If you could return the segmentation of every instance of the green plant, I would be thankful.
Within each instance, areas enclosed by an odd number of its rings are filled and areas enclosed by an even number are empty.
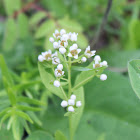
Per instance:
[[[68,33],[63,29],[61,29],[60,32],[57,29],[53,34],[54,38],[50,36],[50,42],[54,44],[52,50],[56,49],[54,53],[50,50],[43,52],[38,56],[39,64],[39,69],[41,77],[42,80],[47,89],[63,100],[61,103],[62,108],[63,107],[67,107],[67,111],[69,111],[63,116],[68,116],[69,118],[70,139],[73,140],[74,135],[82,114],[84,106],[84,94],[83,85],[84,85],[91,80],[95,76],[99,77],[103,81],[107,79],[107,77],[105,74],[101,74],[107,66],[107,62],[105,61],[101,62],[101,59],[99,55],[97,55],[94,57],[94,61],[86,67],[84,67],[72,66],[78,63],[83,63],[87,61],[87,58],[90,58],[95,55],[96,50],[92,51],[90,49],[90,45],[86,48],[85,52],[81,51],[81,50],[76,43],[78,34],[74,33]],[[72,70],[81,71],[82,71],[77,77],[75,83],[74,81],[72,86],[71,75],[72,77]]]
[[[7,130],[12,129],[14,137],[15,140],[21,140],[23,133],[24,127],[29,134],[30,134],[30,129],[27,122],[33,123],[34,122],[34,118],[37,118],[36,115],[32,112],[36,111],[40,111],[41,109],[41,107],[37,107],[44,105],[44,103],[38,100],[31,98],[23,96],[22,93],[23,89],[26,89],[27,91],[27,88],[36,84],[40,82],[41,81],[26,82],[22,83],[21,80],[19,84],[14,83],[14,80],[5,63],[4,59],[2,55],[0,55],[0,65],[2,72],[2,77],[5,90],[1,91],[1,96],[5,96],[5,100],[1,100],[1,105],[2,110],[0,113],[1,120],[0,123],[0,127],[1,129],[3,124],[8,118]],[[40,125],[41,125],[41,122],[39,121],[36,122]]]

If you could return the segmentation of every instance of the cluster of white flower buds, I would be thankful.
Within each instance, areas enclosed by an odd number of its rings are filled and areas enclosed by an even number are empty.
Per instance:
[[[95,55],[96,51],[94,50],[91,51],[90,46],[89,46],[86,48],[84,53],[80,55],[81,51],[81,50],[76,43],[77,39],[78,33],[70,33],[72,32],[66,33],[67,32],[63,29],[59,30],[61,31],[55,30],[54,34],[53,32],[53,37],[50,37],[49,40],[52,44],[53,42],[53,47],[55,51],[53,54],[51,50],[45,51],[47,52],[42,52],[41,55],[38,56],[38,60],[41,62],[46,61],[49,63],[53,64],[55,66],[56,64],[57,68],[54,70],[54,74],[56,78],[56,79],[54,82],[54,86],[59,87],[60,85],[60,80],[64,75],[63,66],[60,61],[60,58],[58,57],[58,53],[63,54],[65,58],[68,57],[74,60],[76,59],[76,62],[83,63],[87,61],[87,59]],[[107,67],[108,65],[106,61],[102,61],[101,63],[101,59],[99,55],[96,55],[94,58],[93,70],[94,69],[102,67]],[[103,81],[107,79],[107,75],[101,73],[100,78]]]
[[[81,101],[76,101],[76,95],[72,94],[74,95],[71,95],[70,99],[68,101],[64,100],[61,102],[61,106],[65,108],[66,106],[68,111],[69,112],[74,112],[75,110],[75,108],[80,107],[82,105]]]
[[[101,63],[101,57],[98,55],[97,54],[94,58],[93,70],[94,69],[102,67],[108,67],[108,65],[107,61],[102,61]],[[100,76],[100,80],[104,81],[105,80],[107,79],[107,75],[105,74],[101,74]]]

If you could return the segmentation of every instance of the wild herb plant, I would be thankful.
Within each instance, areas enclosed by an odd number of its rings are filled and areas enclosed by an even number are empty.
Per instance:
[[[101,57],[99,55],[95,55],[96,51],[97,50],[91,50],[89,45],[84,51],[79,48],[81,47],[77,45],[78,35],[78,33],[72,32],[66,33],[66,30],[62,29],[60,31],[56,30],[53,34],[53,37],[48,38],[52,44],[52,50],[49,50],[45,52],[43,52],[38,56],[39,64],[39,69],[41,77],[42,80],[47,89],[53,93],[57,96],[63,100],[60,104],[63,108],[66,108],[66,113],[63,115],[68,117],[69,118],[69,122],[70,140],[73,140],[74,134],[78,125],[80,118],[81,118],[84,107],[84,96],[86,96],[86,93],[84,94],[83,86],[95,77],[98,77],[103,81],[107,79],[107,75],[106,74],[102,74],[105,68],[108,66],[107,61],[101,61]],[[72,71],[82,71],[77,77],[73,86],[71,79],[72,75]],[[94,60],[86,67],[74,66],[76,64],[82,64],[86,62],[89,58]]]

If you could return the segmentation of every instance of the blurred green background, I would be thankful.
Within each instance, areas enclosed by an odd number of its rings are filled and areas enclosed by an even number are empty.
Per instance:
[[[127,66],[128,61],[132,59],[140,59],[140,0],[113,0],[108,14],[107,21],[104,25],[97,42],[95,43],[97,37],[98,37],[101,26],[109,0],[0,0],[0,53],[3,54],[12,75],[16,83],[20,82],[23,84],[32,81],[40,79],[37,64],[37,58],[40,52],[53,48],[49,40],[49,38],[56,29],[67,29],[65,31],[78,32],[78,45],[84,49],[89,45],[90,45],[92,49],[96,49],[98,54],[105,60],[107,60],[109,65],[108,72],[109,79],[103,83],[102,83],[96,79],[92,81],[87,85],[85,86],[86,100],[87,103],[85,109],[84,115],[80,124],[80,126],[76,134],[76,140],[83,140],[87,139],[91,140],[94,138],[98,140],[139,140],[140,138],[140,108],[139,110],[140,103],[133,91],[132,91],[128,77]],[[26,94],[26,96],[38,98],[46,101],[46,105],[49,104],[38,116],[44,123],[41,130],[47,130],[53,133],[55,130],[60,129],[67,135],[67,125],[66,118],[63,117],[64,111],[56,105],[60,103],[60,100],[56,101],[57,98],[47,91],[40,81],[39,85],[35,83],[23,88],[22,94]],[[4,130],[0,132],[0,139],[3,140],[7,138],[4,134],[11,133]],[[2,77],[0,72],[0,91],[3,91]],[[40,130],[38,126],[33,126],[31,131]],[[13,138],[9,135],[9,140],[13,140]],[[96,87],[91,86],[96,84]],[[49,113],[46,113],[47,108]],[[94,92],[90,94],[92,90]]]

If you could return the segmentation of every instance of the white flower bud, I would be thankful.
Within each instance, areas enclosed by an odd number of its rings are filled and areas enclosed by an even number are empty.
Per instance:
[[[75,105],[75,100],[71,99],[69,99],[68,102],[69,105]]]
[[[38,61],[42,62],[46,59],[41,55],[39,55],[38,57]]]
[[[104,81],[105,80],[107,79],[107,75],[105,74],[101,74],[100,76],[100,80]]]
[[[69,112],[74,112],[74,107],[73,106],[69,106],[68,109]]]
[[[61,102],[61,106],[63,107],[67,107],[68,106],[68,102],[64,100]]]
[[[76,95],[73,94],[73,96],[72,94],[70,98],[73,100],[77,99],[76,98]]]
[[[60,86],[60,82],[57,80],[54,81],[54,86],[59,87]]]
[[[57,69],[62,70],[63,69],[63,65],[62,64],[58,64]]]
[[[97,54],[94,58],[95,61],[101,61],[101,57],[98,55]]]
[[[54,42],[53,45],[54,49],[60,48],[59,47],[59,46],[58,42]]]
[[[81,101],[77,101],[76,103],[76,107],[80,107],[82,105]]]
[[[66,53],[66,49],[64,47],[60,47],[62,48],[59,48],[59,52],[62,54],[65,54]]]
[[[61,29],[60,32],[61,35],[66,34],[66,33],[65,29]]]
[[[49,40],[52,44],[54,42],[54,38],[52,37],[50,37]]]
[[[105,61],[101,62],[102,67],[103,66],[107,66],[106,67],[108,66],[107,61]]]
[[[82,57],[81,60],[82,62],[86,62],[87,60],[87,58],[86,57]]]

